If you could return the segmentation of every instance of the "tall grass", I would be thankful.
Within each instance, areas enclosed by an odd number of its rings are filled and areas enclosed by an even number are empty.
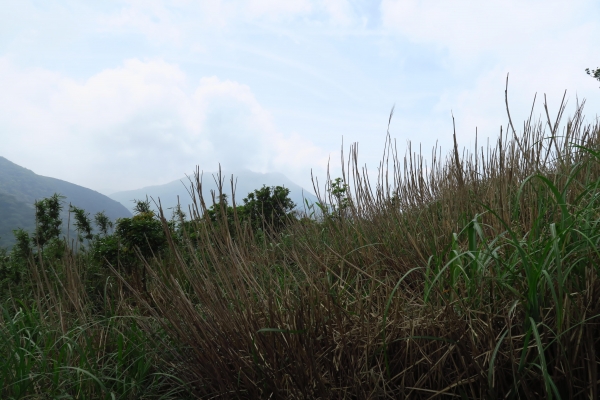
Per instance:
[[[511,122],[493,146],[460,152],[454,135],[454,150],[443,159],[435,148],[430,163],[410,149],[402,160],[389,138],[376,182],[370,183],[367,171],[359,166],[357,146],[352,146],[343,166],[342,186],[328,178],[324,194],[318,193],[325,213],[321,221],[306,219],[291,224],[283,234],[267,230],[259,237],[240,222],[231,231],[227,224],[208,224],[200,174],[193,183],[193,239],[185,240],[183,247],[169,235],[173,260],[167,268],[146,264],[152,279],[150,298],[139,298],[177,345],[170,349],[180,368],[179,376],[192,384],[195,395],[202,398],[417,398],[448,397],[487,398],[598,398],[599,285],[598,281],[599,245],[600,126],[584,124],[582,103],[565,125],[561,125],[564,102],[554,122],[547,113],[545,121],[526,120],[519,135]]]
[[[139,399],[148,398],[165,399],[182,398],[186,392],[185,384],[178,379],[165,361],[161,361],[161,350],[151,347],[146,333],[139,328],[143,316],[121,299],[116,290],[111,290],[110,278],[106,283],[105,294],[112,293],[113,299],[106,298],[107,302],[101,313],[95,310],[83,283],[86,276],[86,258],[68,252],[58,265],[46,264],[43,259],[30,260],[30,298],[3,297],[0,307],[0,399],[44,399],[48,398],[81,399]]]
[[[95,313],[84,284],[86,267],[66,257],[53,281],[50,269],[32,265],[35,309],[7,304],[0,327],[6,345],[0,349],[7,360],[0,371],[5,398],[33,397],[43,391],[78,398],[139,398],[144,397],[357,399],[370,398],[483,398],[487,399],[598,398],[600,287],[598,276],[600,261],[600,124],[585,124],[582,104],[577,105],[574,115],[563,124],[564,101],[554,119],[546,111],[544,119],[533,120],[533,111],[518,133],[511,119],[494,144],[460,152],[455,133],[453,149],[444,158],[436,147],[429,160],[409,147],[403,158],[389,135],[375,182],[360,164],[356,144],[342,161],[342,179],[327,178],[324,191],[314,182],[322,208],[312,216],[289,221],[285,230],[275,230],[266,219],[258,232],[236,215],[234,186],[232,181],[233,225],[221,209],[222,224],[210,221],[199,172],[191,184],[191,221],[176,232],[160,210],[170,250],[164,257],[143,260],[148,278],[143,292],[112,268],[124,290],[106,289],[102,296],[102,314]],[[218,199],[227,190],[220,175]]]

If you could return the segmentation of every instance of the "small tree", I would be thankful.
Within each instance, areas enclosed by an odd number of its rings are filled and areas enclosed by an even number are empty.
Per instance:
[[[255,230],[261,229],[264,222],[277,231],[279,231],[286,225],[289,220],[294,218],[293,211],[296,205],[289,197],[290,190],[282,186],[268,187],[264,185],[261,189],[256,189],[245,198],[243,199],[245,216],[250,219],[252,225]]]
[[[17,284],[22,280],[26,273],[30,262],[34,261],[34,245],[38,248],[38,255],[49,260],[54,260],[61,257],[65,248],[64,243],[58,240],[60,235],[62,222],[60,214],[62,210],[62,201],[65,197],[55,193],[53,196],[39,200],[34,203],[35,208],[36,226],[34,234],[30,236],[28,232],[21,228],[12,231],[16,242],[9,254],[6,249],[2,249],[0,256],[0,281],[8,280],[12,284]]]
[[[349,206],[350,202],[347,196],[348,189],[348,185],[343,182],[341,178],[337,177],[331,184],[330,192],[335,200],[334,208],[336,215],[340,218],[344,215],[345,211]]]
[[[147,197],[146,200],[136,200],[138,199],[133,200],[134,204],[135,204],[134,209],[134,213],[138,214],[149,213],[153,213],[150,206],[150,202]]]
[[[98,235],[102,234],[105,238],[108,234],[108,230],[113,228],[113,223],[106,214],[102,211],[95,214],[94,219],[95,222],[100,232]]]
[[[61,232],[62,219],[59,217],[63,207],[62,201],[65,197],[56,193],[50,197],[35,202],[36,228],[34,238],[34,242],[43,250],[44,246],[52,239],[58,239]]]
[[[83,243],[84,239],[89,241],[93,239],[91,220],[88,213],[84,210],[74,206],[70,205],[70,210],[74,215],[75,220],[74,225],[77,231],[78,235],[79,242]]]
[[[13,257],[25,260],[29,259],[33,253],[31,245],[31,239],[28,233],[24,229],[20,228],[13,231],[16,241],[11,253]]]
[[[135,204],[134,210],[136,215],[131,218],[122,218],[117,220],[114,234],[105,236],[96,241],[94,248],[94,258],[103,263],[107,261],[115,267],[122,266],[126,275],[133,275],[134,285],[146,292],[146,271],[137,253],[146,259],[161,255],[167,247],[167,242],[161,221],[157,219],[155,213],[151,211],[149,200],[134,200]]]

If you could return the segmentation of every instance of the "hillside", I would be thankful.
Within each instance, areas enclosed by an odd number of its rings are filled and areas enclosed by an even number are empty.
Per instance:
[[[305,197],[310,204],[316,202],[317,198],[281,173],[258,173],[247,170],[233,171],[233,176],[237,180],[235,200],[237,204],[243,204],[243,199],[249,193],[264,186],[283,186],[290,189],[290,197],[296,204],[298,209],[302,209]],[[178,197],[183,210],[187,210],[191,203],[191,199],[187,189],[191,186],[188,177],[183,178],[166,184],[146,187],[140,189],[113,193],[109,197],[123,204],[131,211],[134,205],[133,200],[138,199],[153,198],[156,202],[160,198],[162,206],[165,211],[176,206]],[[217,188],[214,177],[216,174],[210,172],[202,174],[203,195],[208,206],[212,204],[211,190],[216,192]],[[230,181],[232,173],[223,173],[224,180],[223,191],[231,199],[231,185]]]
[[[108,197],[90,189],[61,180],[36,174],[32,171],[22,167],[0,156],[0,246],[9,246],[13,244],[14,240],[12,233],[13,229],[22,228],[29,231],[33,230],[35,223],[34,209],[33,205],[35,201],[58,193],[66,197],[65,201],[65,218],[69,203],[84,209],[92,215],[103,210],[109,218],[114,221],[118,218],[131,216],[131,214],[123,205]]]

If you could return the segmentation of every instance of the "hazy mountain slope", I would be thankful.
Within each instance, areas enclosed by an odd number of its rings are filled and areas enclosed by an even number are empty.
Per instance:
[[[69,203],[86,210],[91,216],[100,211],[104,211],[109,218],[114,221],[118,218],[131,216],[129,210],[116,201],[95,191],[58,179],[37,175],[32,171],[15,164],[3,157],[0,157],[0,245],[9,245],[13,243],[12,230],[20,227],[29,230],[33,228],[35,219],[33,205],[35,201],[52,195],[56,193],[66,196],[64,208],[66,213]]]
[[[147,195],[158,202],[159,197],[168,218],[171,214],[168,209],[177,206],[177,195],[183,210],[187,211],[192,199],[186,190],[190,185],[188,178],[185,178],[161,185],[147,187],[139,189],[114,193],[109,196],[132,210],[134,204],[132,199],[145,199]],[[258,173],[247,170],[241,170],[233,173],[237,181],[235,196],[236,204],[243,204],[243,199],[251,192],[264,186],[283,186],[290,189],[290,197],[296,204],[298,208],[302,208],[303,202],[303,196],[311,203],[317,202],[317,198],[282,174],[278,173]],[[203,195],[208,206],[212,204],[211,189],[216,191],[217,186],[212,173],[204,173],[202,177],[203,189]],[[223,172],[224,179],[223,190],[231,200],[231,173]]]
[[[14,241],[13,230],[19,227],[31,232],[35,227],[35,213],[33,205],[30,205],[19,200],[13,195],[0,192],[0,247],[12,245]]]

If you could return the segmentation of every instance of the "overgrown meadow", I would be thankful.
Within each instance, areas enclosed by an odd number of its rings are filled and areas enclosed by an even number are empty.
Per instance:
[[[454,136],[454,148],[445,156],[436,148],[427,158],[408,147],[403,158],[389,134],[376,182],[359,163],[356,145],[342,161],[343,177],[324,181],[325,191],[316,190],[321,204],[305,205],[303,213],[295,212],[284,188],[260,188],[237,203],[233,184],[218,176],[222,189],[210,199],[202,198],[202,175],[190,180],[191,209],[152,211],[148,202],[139,200],[135,217],[112,222],[73,207],[71,224],[78,233],[74,238],[62,238],[55,208],[67,207],[57,195],[36,204],[38,230],[32,235],[17,230],[17,246],[1,255],[0,398],[7,399],[75,398],[80,399],[196,398],[213,399],[414,399],[445,398],[482,399],[599,399],[600,325],[600,123],[587,124],[581,103],[570,118],[563,117],[564,103],[556,116],[529,117],[518,131],[511,120],[492,145],[462,151]]]

